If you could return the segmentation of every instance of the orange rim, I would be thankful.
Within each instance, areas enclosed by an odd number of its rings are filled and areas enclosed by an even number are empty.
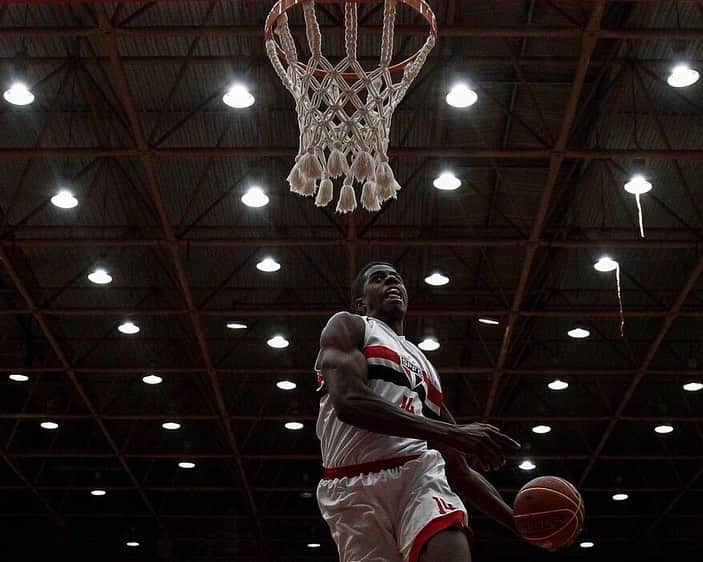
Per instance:
[[[274,41],[278,57],[287,61],[286,54],[275,39],[273,30],[278,19],[282,14],[298,4],[302,4],[303,0],[278,0],[274,5],[266,19],[265,28],[265,39]],[[430,35],[436,38],[438,34],[436,18],[434,13],[426,0],[396,0],[399,2],[408,6],[416,11],[425,18],[429,26]],[[394,73],[404,69],[409,64],[418,58],[420,51],[410,57],[394,65],[389,67],[389,72]],[[354,80],[358,78],[357,73],[342,73],[341,76],[346,80]],[[313,73],[318,76],[324,76],[330,73],[324,70],[318,69]],[[331,0],[324,3],[334,3],[343,4],[348,0]],[[369,3],[375,0],[350,0],[359,3]],[[305,64],[298,62],[299,67],[304,68]]]

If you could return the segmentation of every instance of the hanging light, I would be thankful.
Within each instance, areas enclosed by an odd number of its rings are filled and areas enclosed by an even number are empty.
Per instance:
[[[654,428],[654,431],[658,434],[668,434],[673,432],[674,431],[674,427],[670,425],[659,425]]]
[[[246,324],[242,322],[235,321],[231,321],[233,322],[228,322],[226,325],[227,328],[233,330],[242,330],[247,328],[247,324]]]
[[[258,262],[256,266],[259,271],[266,272],[275,272],[281,269],[280,264],[270,257],[267,257],[262,260]]]
[[[75,208],[78,204],[78,200],[69,190],[63,189],[56,194],[51,198],[51,203],[55,206],[62,209],[70,209]]]
[[[284,427],[289,430],[296,431],[300,430],[304,427],[303,423],[299,422],[288,422],[284,424]]]
[[[547,425],[537,425],[533,427],[532,428],[532,432],[538,434],[546,434],[550,432],[551,432],[551,427]]]
[[[628,499],[629,495],[625,493],[617,493],[612,496],[613,501],[624,501]]]
[[[235,84],[229,88],[229,89],[224,95],[222,99],[227,106],[238,109],[243,109],[252,106],[255,102],[255,98],[247,89],[247,88],[240,84]]]
[[[585,326],[577,325],[571,329],[567,332],[568,336],[574,339],[584,339],[590,337],[590,331]]]
[[[537,467],[536,466],[532,461],[528,460],[523,460],[519,466],[519,468],[525,471],[529,471],[533,470]]]
[[[152,374],[145,375],[142,379],[142,380],[145,384],[152,385],[156,385],[162,383],[163,380],[162,377],[152,373]]]
[[[643,175],[634,175],[624,186],[625,191],[631,194],[635,195],[638,212],[640,235],[643,239],[645,236],[643,222],[643,214],[641,204],[640,196],[652,190],[652,184]]]
[[[268,340],[266,344],[275,349],[283,349],[289,347],[289,341],[284,337],[280,335],[276,335]]]
[[[458,189],[462,184],[461,180],[452,173],[450,172],[443,173],[434,180],[433,184],[436,189],[444,191],[452,191]]]
[[[568,383],[559,379],[555,379],[555,380],[551,382],[547,385],[549,389],[556,391],[566,390],[569,386],[569,384]]]
[[[703,389],[703,383],[699,382],[690,382],[685,384],[684,384],[682,388],[687,391],[692,392],[697,392]]]
[[[43,429],[52,430],[58,429],[59,425],[58,423],[51,421],[44,421],[46,422],[41,422],[40,425]]]
[[[97,268],[92,272],[88,276],[89,281],[95,284],[102,285],[108,284],[112,282],[113,278],[105,269],[101,268]]]
[[[18,382],[27,382],[30,378],[26,375],[18,373],[11,373],[8,378],[13,381]]]
[[[606,273],[614,271],[616,272],[616,278],[617,294],[619,306],[620,320],[620,333],[621,337],[624,336],[624,316],[622,300],[620,273],[620,267],[619,263],[608,256],[603,256],[594,264],[594,268],[596,271]]]
[[[141,328],[129,320],[118,326],[118,331],[126,335],[133,335],[139,333]]]
[[[475,104],[478,99],[478,94],[466,84],[461,83],[454,86],[446,96],[446,102],[451,106],[457,108],[466,108]]]
[[[93,496],[104,496],[108,493],[105,490],[97,489],[93,490],[89,493]]]
[[[249,188],[245,194],[241,198],[241,200],[246,206],[254,208],[258,208],[266,206],[269,202],[269,198],[266,194],[259,186],[254,186]]]
[[[435,338],[431,337],[427,337],[420,342],[419,342],[418,346],[421,350],[426,351],[434,351],[440,348],[440,344]]]
[[[181,424],[177,422],[176,422],[168,421],[170,422],[166,422],[162,423],[162,428],[171,431],[179,430],[181,428]]]
[[[667,80],[668,84],[673,87],[680,88],[687,87],[697,82],[700,77],[700,73],[696,70],[692,68],[686,63],[681,63],[674,66]]]
[[[480,317],[482,318],[478,318],[478,322],[487,325],[495,326],[500,324],[500,321],[493,319],[494,318]]]
[[[595,546],[593,541],[582,541],[579,545],[580,547],[585,549],[592,548]]]
[[[287,391],[293,390],[297,387],[296,383],[288,380],[281,380],[276,383],[276,387],[279,389]]]
[[[450,280],[449,277],[440,272],[437,271],[424,278],[425,283],[431,286],[443,286],[448,284]]]
[[[11,84],[9,88],[5,90],[3,96],[6,101],[14,105],[21,106],[25,106],[31,104],[35,99],[34,95],[25,83],[17,81]]]
[[[189,470],[195,468],[196,464],[194,462],[188,461],[182,461],[178,463],[178,468]]]

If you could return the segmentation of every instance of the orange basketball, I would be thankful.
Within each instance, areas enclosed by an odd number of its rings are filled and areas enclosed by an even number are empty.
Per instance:
[[[544,549],[553,550],[567,547],[572,544],[581,532],[585,515],[585,507],[581,496],[574,486],[565,480],[554,476],[545,476],[536,478],[525,484],[517,494],[514,505],[514,520],[517,531],[527,542]]]

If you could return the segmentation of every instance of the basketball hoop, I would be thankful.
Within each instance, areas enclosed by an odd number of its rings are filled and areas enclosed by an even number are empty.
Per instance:
[[[383,202],[396,197],[396,192],[401,189],[388,162],[387,153],[392,115],[419,73],[435,43],[437,32],[436,18],[426,0],[385,0],[379,66],[367,72],[357,59],[357,44],[358,30],[357,3],[367,3],[375,0],[316,0],[320,3],[344,4],[344,39],[346,56],[334,66],[321,52],[321,32],[315,12],[315,0],[278,0],[266,20],[265,32],[267,53],[280,79],[295,99],[300,133],[299,151],[287,180],[293,193],[311,197],[316,195],[315,204],[321,207],[327,206],[333,199],[333,179],[344,177],[336,211],[340,213],[353,212],[358,206],[353,182],[362,186],[361,204],[368,211],[379,211]],[[392,64],[396,12],[399,4],[406,5],[421,14],[429,25],[428,37],[418,52],[402,62]],[[312,54],[307,62],[300,62],[286,12],[297,5],[302,5],[307,39]]]

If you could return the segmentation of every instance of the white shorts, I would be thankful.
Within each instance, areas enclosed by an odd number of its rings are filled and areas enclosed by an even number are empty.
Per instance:
[[[334,540],[337,545],[341,562],[416,562],[423,547],[432,536],[456,524],[469,530],[466,510],[461,500],[450,488],[446,478],[444,458],[436,450],[428,450],[417,458],[406,462],[402,466],[354,476],[323,480],[318,484],[317,497],[322,515],[329,526]]]

